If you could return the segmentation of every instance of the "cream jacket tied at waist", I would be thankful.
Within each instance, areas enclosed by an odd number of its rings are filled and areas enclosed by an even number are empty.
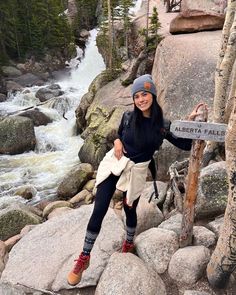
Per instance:
[[[115,175],[120,177],[116,185],[117,189],[127,193],[127,205],[132,206],[133,201],[137,199],[141,194],[145,186],[148,168],[150,161],[139,163],[135,163],[128,158],[123,155],[119,161],[114,154],[114,149],[111,149],[105,156],[99,165],[97,173],[95,186],[97,186],[108,177],[111,173]]]

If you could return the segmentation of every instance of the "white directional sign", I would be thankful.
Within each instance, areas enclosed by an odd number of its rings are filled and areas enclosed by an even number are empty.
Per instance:
[[[205,140],[209,141],[224,142],[227,126],[227,124],[211,123],[204,122],[190,121],[173,121],[170,127],[170,131],[175,135],[179,137],[185,138],[196,139]]]

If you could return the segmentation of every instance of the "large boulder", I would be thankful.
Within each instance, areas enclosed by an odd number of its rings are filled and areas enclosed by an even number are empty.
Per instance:
[[[21,239],[12,249],[9,255],[9,259],[3,272],[1,277],[2,281],[14,284],[18,283],[23,285],[30,286],[36,289],[43,289],[57,291],[64,289],[71,289],[66,280],[67,275],[74,264],[74,260],[79,254],[82,249],[87,224],[91,214],[93,207],[92,205],[86,205],[62,215],[53,218],[34,228]],[[96,285],[111,255],[120,249],[125,235],[124,227],[122,222],[112,209],[109,209],[104,219],[102,228],[93,249],[89,268],[84,273],[82,279],[78,287],[92,286]]]
[[[43,87],[38,90],[35,95],[38,99],[42,102],[49,100],[51,98],[59,96],[63,94],[63,92],[58,84],[53,84],[46,87]]]
[[[124,295],[128,294],[137,295],[145,294],[146,295],[167,295],[166,291],[165,286],[162,280],[156,272],[150,271],[141,259],[129,253],[124,254],[118,253],[114,253],[111,257],[106,268],[103,273],[99,282],[96,289],[95,295],[111,295],[115,294]]]
[[[31,150],[33,150],[36,144],[36,139],[34,129],[33,121],[28,118],[17,116],[12,117],[8,117],[0,121],[0,154],[17,154],[25,152]]]
[[[34,85],[39,85],[39,86],[43,84],[42,78],[38,76],[31,73],[27,73],[15,78],[14,77],[14,81],[19,84],[23,87],[30,87]]]
[[[20,113],[19,116],[30,118],[33,122],[35,127],[36,126],[46,125],[52,122],[52,120],[47,116],[43,113],[38,110],[39,109],[33,109],[35,110],[30,110]]]
[[[225,17],[224,16],[224,4],[220,6],[216,1],[208,0],[198,0],[194,1],[188,0],[182,0],[181,5],[181,12],[176,18],[171,21],[170,26],[170,33],[179,33],[194,32],[208,30],[213,30],[222,29],[224,22]]]
[[[59,185],[57,190],[57,194],[59,199],[66,199],[66,200],[76,195],[83,187],[87,182],[89,180],[92,178],[94,172],[93,168],[90,164],[86,163],[83,163],[78,166],[78,168],[74,169],[67,174]]]
[[[17,203],[13,203],[8,205],[0,207],[0,240],[5,240],[15,235],[20,233],[20,232],[26,225],[31,224],[38,224],[42,221],[40,217],[34,213],[32,211],[30,208],[23,204]]]
[[[1,68],[2,74],[7,77],[17,77],[22,75],[22,72],[18,69],[13,66],[4,66],[2,67]]]
[[[211,109],[214,95],[214,77],[217,59],[220,46],[221,34],[220,30],[211,32],[202,32],[191,34],[168,36],[163,40],[157,48],[152,73],[153,78],[157,88],[158,100],[163,109],[164,115],[171,120],[184,119],[192,110],[197,103],[204,101]],[[187,156],[181,150],[174,147],[170,143],[166,142],[168,146],[168,150],[164,149],[160,150],[159,155],[159,164],[160,170],[159,179],[166,179],[166,174],[169,166],[176,160],[180,161]]]
[[[228,194],[228,185],[226,165],[225,160],[220,162],[214,163],[202,169],[199,179],[198,191],[198,195],[196,205],[196,217],[199,218],[211,217],[219,215],[224,213],[227,204]]]
[[[114,138],[116,134],[122,115],[125,110],[130,109],[133,103],[130,93],[130,87],[123,87],[121,84],[121,78],[112,81],[97,91],[97,92],[92,103],[87,110],[85,118],[87,123],[87,127],[81,135],[81,137],[85,139],[84,143],[79,152],[79,157],[81,161],[91,163],[95,167],[97,167],[107,151],[112,147]]]

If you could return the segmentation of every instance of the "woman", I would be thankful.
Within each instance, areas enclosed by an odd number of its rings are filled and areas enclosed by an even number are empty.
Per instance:
[[[139,197],[145,184],[149,163],[155,151],[159,149],[164,139],[166,139],[176,146],[184,150],[190,150],[192,141],[189,139],[176,138],[169,132],[165,132],[164,127],[162,110],[156,100],[156,89],[151,76],[147,74],[140,77],[135,80],[132,87],[132,95],[134,102],[134,110],[130,115],[129,124],[126,123],[123,115],[118,132],[118,137],[114,142],[114,148],[105,157],[101,162],[99,166],[96,181],[97,190],[93,212],[88,223],[83,249],[73,269],[68,275],[67,280],[70,285],[75,285],[80,282],[83,271],[89,267],[90,253],[101,228],[102,221],[109,207],[112,196],[117,188],[124,191],[124,209],[126,216],[126,237],[122,247],[122,252],[133,252],[134,248],[134,238],[137,221],[136,209],[139,201]],[[191,113],[191,120],[196,114],[196,110]]]

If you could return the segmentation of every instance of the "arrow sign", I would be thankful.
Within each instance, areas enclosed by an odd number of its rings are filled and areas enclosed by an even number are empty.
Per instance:
[[[179,120],[171,122],[170,131],[175,135],[182,138],[197,139],[203,140],[220,142],[224,142],[227,126],[227,124],[211,123],[204,122],[190,121],[177,121]]]

